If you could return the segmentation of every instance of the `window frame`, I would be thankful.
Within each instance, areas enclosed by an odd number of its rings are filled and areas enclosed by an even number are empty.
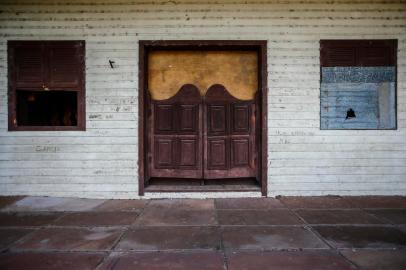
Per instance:
[[[319,42],[319,104],[319,130],[323,131],[334,130],[350,131],[363,130],[389,131],[398,130],[398,104],[397,100],[398,96],[397,90],[398,80],[397,72],[398,44],[398,39],[320,39]],[[393,66],[396,74],[394,84],[395,84],[394,103],[395,107],[394,109],[395,127],[386,129],[378,128],[349,128],[345,129],[335,128],[322,128],[322,105],[323,107],[321,96],[322,72],[322,67],[332,67],[336,66],[341,67],[354,67],[377,66],[383,66],[369,63],[368,65],[364,64],[359,58],[358,51],[355,52],[354,64],[346,65],[339,64],[333,65],[328,60],[326,49],[327,50],[332,47],[352,47],[356,50],[362,47],[368,47],[368,46],[372,47],[385,46],[389,49],[389,53],[388,65],[384,66]]]
[[[85,61],[86,45],[84,40],[41,40],[37,41],[29,40],[10,40],[7,42],[8,74],[8,131],[86,131],[86,103],[85,99],[86,95],[85,86],[85,73],[86,65]],[[36,86],[28,87],[17,87],[15,47],[30,44],[40,44],[46,47],[46,46],[70,44],[75,44],[79,53],[79,82],[78,87],[62,87],[52,91],[60,91],[77,92],[77,125],[73,126],[36,126],[18,125],[17,120],[17,92],[26,90],[35,91],[45,91]],[[47,76],[50,66],[47,51],[42,61],[45,59],[43,74]]]

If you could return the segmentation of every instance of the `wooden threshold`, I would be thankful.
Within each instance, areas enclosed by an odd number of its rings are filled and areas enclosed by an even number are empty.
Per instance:
[[[251,178],[225,179],[208,180],[200,179],[193,179],[159,178],[151,178],[148,184],[145,188],[145,192],[261,192],[261,187],[255,179]]]

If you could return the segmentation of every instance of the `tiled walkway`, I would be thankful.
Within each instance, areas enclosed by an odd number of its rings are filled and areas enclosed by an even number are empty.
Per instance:
[[[315,270],[369,269],[406,270],[406,197],[330,197],[289,197],[260,199],[152,200],[96,200],[31,197],[0,197],[0,269],[75,269],[114,269],[159,270],[163,269],[190,270],[249,270],[298,269]]]

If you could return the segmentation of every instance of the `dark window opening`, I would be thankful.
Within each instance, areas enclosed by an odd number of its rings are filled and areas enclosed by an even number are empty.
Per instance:
[[[8,75],[9,81],[8,116],[9,130],[51,130],[85,130],[85,41],[8,41]]]
[[[77,126],[77,92],[57,91],[17,91],[17,121],[18,125],[29,126]]]

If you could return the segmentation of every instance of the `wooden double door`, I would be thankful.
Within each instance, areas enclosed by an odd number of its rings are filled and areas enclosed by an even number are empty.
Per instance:
[[[257,177],[257,169],[256,116],[256,100],[240,100],[234,97],[221,85],[214,85],[209,88],[204,96],[200,95],[199,91],[194,85],[186,84],[178,92],[175,96],[165,100],[156,100],[150,99],[148,122],[148,147],[147,152],[149,177],[210,179],[229,178],[246,178]]]

